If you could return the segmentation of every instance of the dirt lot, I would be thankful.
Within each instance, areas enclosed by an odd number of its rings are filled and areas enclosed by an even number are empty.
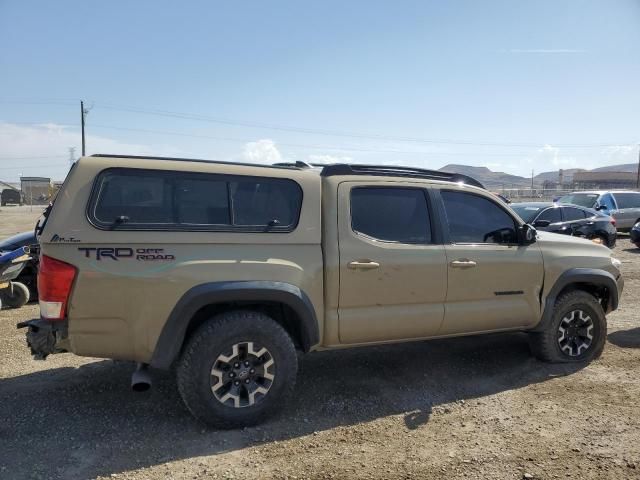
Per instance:
[[[281,416],[257,428],[226,432],[207,430],[193,420],[180,401],[172,375],[154,371],[154,389],[141,395],[129,391],[131,364],[75,357],[69,354],[53,356],[45,362],[33,361],[25,348],[24,333],[15,329],[16,322],[37,316],[36,305],[0,313],[0,479],[61,478],[78,479],[99,477],[131,479],[254,478],[478,478],[501,479],[540,478],[640,478],[640,331],[637,313],[640,299],[640,251],[632,249],[627,236],[621,236],[615,253],[623,262],[626,287],[620,310],[609,316],[609,341],[602,358],[590,365],[550,366],[531,359],[524,334],[510,334],[313,354],[304,359],[295,397]],[[31,228],[36,214],[23,209],[0,211],[0,235],[6,235]]]

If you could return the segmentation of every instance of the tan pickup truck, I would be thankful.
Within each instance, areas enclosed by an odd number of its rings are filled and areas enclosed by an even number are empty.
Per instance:
[[[617,262],[607,248],[582,239],[541,232],[523,223],[510,207],[467,176],[413,168],[343,164],[316,166],[301,163],[264,166],[182,159],[98,155],[77,161],[52,205],[37,226],[41,247],[39,281],[40,318],[22,323],[34,356],[41,358],[58,352],[139,362],[132,383],[138,389],[151,385],[147,366],[160,369],[176,368],[179,390],[188,408],[199,420],[214,426],[233,427],[257,423],[277,409],[292,392],[298,368],[297,352],[517,330],[530,332],[532,352],[545,361],[590,361],[602,352],[606,334],[606,313],[616,309],[623,284]]]

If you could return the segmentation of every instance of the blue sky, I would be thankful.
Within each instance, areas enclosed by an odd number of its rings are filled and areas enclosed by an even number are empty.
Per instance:
[[[83,98],[91,109],[87,118],[87,153],[148,154],[262,162],[287,160],[377,162],[438,168],[450,163],[464,163],[522,175],[561,168],[586,168],[637,161],[640,121],[640,2],[636,0],[594,1],[463,1],[181,2],[4,1],[0,0],[0,179],[15,180],[20,174],[64,177],[70,146],[79,153],[79,100]]]

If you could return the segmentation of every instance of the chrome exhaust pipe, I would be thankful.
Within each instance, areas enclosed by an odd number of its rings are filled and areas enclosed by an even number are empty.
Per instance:
[[[136,369],[133,373],[131,379],[131,387],[133,391],[138,392],[142,392],[146,391],[150,389],[152,385],[152,381],[148,369],[148,364],[142,363],[138,363]]]

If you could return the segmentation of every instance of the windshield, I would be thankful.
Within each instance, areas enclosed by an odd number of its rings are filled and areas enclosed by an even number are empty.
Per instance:
[[[598,200],[599,194],[593,193],[576,193],[563,196],[558,199],[557,203],[567,204],[571,204],[589,208],[593,208]]]
[[[513,209],[520,217],[525,223],[529,223],[533,221],[533,220],[544,207],[533,206],[519,205],[511,205]]]

